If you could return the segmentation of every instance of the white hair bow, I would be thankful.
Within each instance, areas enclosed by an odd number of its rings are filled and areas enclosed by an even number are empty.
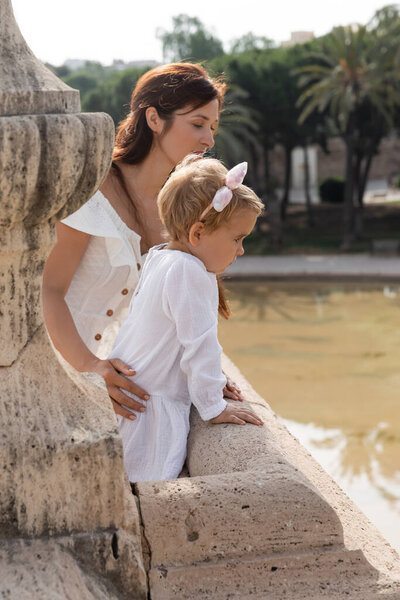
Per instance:
[[[244,162],[238,164],[228,171],[225,181],[225,184],[222,188],[218,189],[211,203],[203,212],[200,217],[201,221],[207,213],[213,208],[218,212],[220,212],[228,205],[232,198],[232,190],[236,189],[242,182],[247,172],[248,162]]]

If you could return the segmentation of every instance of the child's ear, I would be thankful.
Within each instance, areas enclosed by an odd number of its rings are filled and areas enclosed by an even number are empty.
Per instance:
[[[199,244],[205,232],[205,227],[203,223],[201,222],[195,222],[191,227],[189,231],[189,235],[188,238],[191,245],[195,247]]]

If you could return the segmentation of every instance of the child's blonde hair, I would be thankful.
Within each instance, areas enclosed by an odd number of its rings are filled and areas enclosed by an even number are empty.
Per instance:
[[[186,157],[176,168],[160,192],[157,200],[160,217],[170,241],[177,241],[188,238],[189,232],[193,224],[201,220],[208,231],[214,231],[230,218],[237,209],[248,209],[254,211],[256,215],[260,215],[263,209],[263,203],[251,189],[242,184],[234,190],[232,198],[228,205],[220,212],[212,209],[201,219],[202,212],[210,205],[217,190],[224,186],[227,170],[219,160],[210,158],[203,159],[193,154]],[[224,318],[228,319],[231,313],[221,282],[217,276],[219,296],[219,312]]]
[[[263,204],[252,189],[242,184],[233,191],[232,201],[220,212],[212,209],[201,219],[200,218],[203,212],[210,204],[217,190],[224,186],[227,170],[219,160],[210,158],[202,158],[193,154],[186,157],[176,168],[160,192],[158,198],[158,206],[160,217],[170,240],[175,241],[187,238],[192,225],[201,220],[208,232],[216,229],[229,219],[237,209],[249,209],[260,215],[263,209]]]

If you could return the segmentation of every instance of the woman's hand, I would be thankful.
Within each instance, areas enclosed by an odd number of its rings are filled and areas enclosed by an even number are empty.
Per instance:
[[[137,373],[121,360],[117,358],[112,359],[104,360],[97,359],[95,366],[91,370],[97,373],[104,379],[115,413],[130,420],[135,420],[137,416],[125,408],[125,406],[139,412],[144,412],[146,408],[143,403],[137,401],[126,394],[122,390],[132,393],[145,401],[149,400],[150,396],[147,392],[123,375],[132,377]]]
[[[264,424],[262,420],[249,408],[241,406],[237,406],[232,404],[228,404],[224,411],[214,418],[209,421],[214,424],[225,423],[232,423],[240,425],[244,425],[248,422],[260,426]]]
[[[227,379],[227,383],[223,390],[223,396],[234,400],[242,402],[244,398],[241,393],[241,391],[237,386],[229,377],[225,375]]]

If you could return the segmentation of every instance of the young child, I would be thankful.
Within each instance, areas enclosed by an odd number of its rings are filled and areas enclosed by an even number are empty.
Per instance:
[[[228,172],[218,160],[198,158],[191,155],[178,166],[157,197],[159,212],[170,242],[151,248],[130,305],[129,314],[118,334],[110,358],[117,356],[136,371],[135,382],[151,393],[144,412],[135,413],[135,421],[118,417],[123,444],[125,465],[130,482],[170,479],[178,476],[185,461],[191,402],[195,405],[202,419],[214,423],[263,424],[253,411],[239,403],[227,404],[222,395],[226,380],[221,367],[221,349],[217,337],[217,319],[219,296],[216,274],[220,274],[243,252],[242,241],[251,232],[263,205],[253,191],[241,183],[247,170],[247,163],[241,163]],[[220,308],[228,308],[220,296]]]

